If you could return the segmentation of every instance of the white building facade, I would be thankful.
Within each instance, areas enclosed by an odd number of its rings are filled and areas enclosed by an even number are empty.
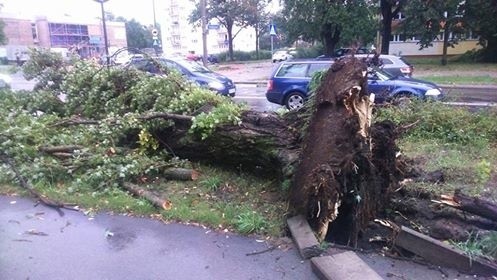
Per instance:
[[[201,55],[203,51],[202,38],[202,30],[200,25],[197,26],[189,22],[189,16],[195,8],[195,4],[193,1],[179,0],[166,0],[161,2],[157,8],[158,22],[161,27],[161,42],[164,55],[184,55],[190,52],[194,52]],[[207,46],[208,54],[218,54],[228,50],[228,37],[226,28],[213,19],[208,23]],[[233,34],[237,34],[233,41],[233,49],[243,51],[254,51],[256,47],[255,29],[251,28],[242,28],[235,26],[233,28]]]

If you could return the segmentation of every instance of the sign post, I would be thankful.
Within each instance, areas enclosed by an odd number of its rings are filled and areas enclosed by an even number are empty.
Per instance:
[[[276,37],[276,26],[274,24],[270,24],[270,32],[271,48],[271,55],[273,55],[273,39],[275,35]]]
[[[153,42],[152,44],[155,51],[156,56],[157,55],[159,54],[160,44],[158,37],[159,32],[158,31],[158,30],[154,28],[152,31],[152,38]]]

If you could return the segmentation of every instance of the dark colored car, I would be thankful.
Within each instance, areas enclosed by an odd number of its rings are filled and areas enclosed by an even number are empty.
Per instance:
[[[309,83],[314,73],[318,71],[327,70],[333,62],[331,61],[309,60],[303,61],[286,61],[281,63],[273,72],[268,82],[266,97],[269,102],[284,105],[289,109],[296,109],[302,107],[309,96]],[[384,71],[378,68],[371,68],[368,74],[368,91],[375,94],[375,103],[380,103],[387,102],[402,97],[414,97],[422,99],[432,98],[435,99],[441,99],[443,95],[441,89],[435,84],[428,82],[400,76],[395,77]]]
[[[235,96],[236,91],[236,87],[232,80],[224,76],[212,71],[198,63],[179,58],[165,58],[162,57],[158,58],[140,58],[132,59],[127,65],[152,74],[163,74],[157,65],[157,62],[169,69],[177,71],[185,77],[186,79],[195,83],[202,87],[204,87],[226,96]]]

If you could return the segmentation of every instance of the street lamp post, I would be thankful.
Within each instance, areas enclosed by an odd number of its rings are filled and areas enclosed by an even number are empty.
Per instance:
[[[104,45],[105,47],[106,63],[108,67],[110,64],[110,60],[108,44],[108,38],[107,33],[105,16],[104,3],[108,1],[109,0],[93,0],[96,2],[100,3],[101,7],[102,21],[104,37]]]

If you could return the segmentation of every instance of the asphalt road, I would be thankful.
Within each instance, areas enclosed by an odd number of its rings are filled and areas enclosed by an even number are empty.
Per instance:
[[[497,106],[497,86],[443,86],[442,88],[446,91],[448,99],[447,103],[452,105],[471,106],[483,107],[484,106]],[[252,84],[246,83],[237,83],[237,92],[234,100],[237,102],[242,102],[248,104],[252,109],[260,111],[273,111],[283,106],[268,102],[265,96],[266,89],[265,85],[261,83],[257,84],[253,83]]]
[[[479,106],[497,106],[497,86],[465,86],[455,85],[453,86],[442,86],[446,92],[451,104],[456,105]],[[266,84],[262,81],[256,82],[250,81],[248,82],[237,82],[237,92],[234,100],[237,102],[241,102],[245,103],[255,110],[262,111],[273,111],[282,107],[279,105],[267,102],[265,95],[266,89]],[[34,85],[34,81],[27,81],[23,78],[22,73],[19,72],[12,75],[12,89],[16,91],[23,90],[31,90]],[[223,73],[230,77],[229,72],[224,71]]]

